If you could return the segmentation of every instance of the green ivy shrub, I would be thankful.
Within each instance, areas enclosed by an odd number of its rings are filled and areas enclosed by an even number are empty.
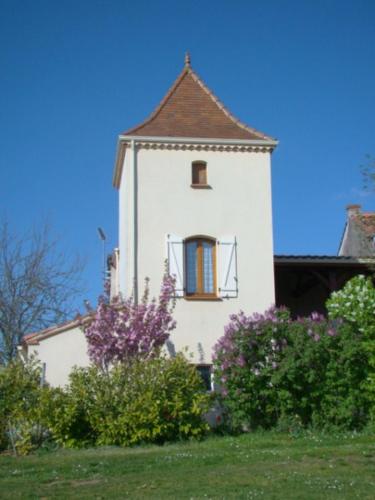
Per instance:
[[[363,427],[368,420],[368,400],[363,392],[363,385],[368,373],[361,333],[353,334],[352,328],[345,324],[332,323],[316,313],[309,318],[303,318],[293,321],[286,309],[271,309],[263,315],[258,314],[248,317],[243,313],[231,316],[231,321],[225,330],[225,334],[215,346],[214,365],[216,383],[221,387],[221,400],[229,422],[233,430],[247,430],[259,427],[268,428],[285,426],[286,421],[303,426],[353,428]]]
[[[94,367],[75,369],[70,376],[70,385],[63,391],[55,392],[53,401],[48,408],[48,426],[57,442],[68,447],[75,447],[85,445],[116,445],[127,446],[142,443],[158,443],[192,437],[200,438],[209,428],[203,419],[203,415],[208,409],[208,397],[203,390],[201,378],[194,367],[181,355],[172,358],[159,357],[148,360],[134,360],[128,364],[117,364],[106,372]]]
[[[362,337],[363,346],[365,351],[362,361],[362,366],[365,362],[369,369],[366,379],[362,385],[362,389],[366,392],[371,404],[371,412],[373,420],[375,420],[375,288],[371,278],[360,275],[350,279],[341,290],[333,293],[327,303],[327,308],[330,318],[334,319],[338,318],[342,319],[351,330],[353,335]]]
[[[40,445],[46,436],[46,430],[42,425],[42,420],[40,402],[41,395],[49,390],[48,388],[42,388],[40,384],[40,368],[37,362],[33,360],[24,363],[17,358],[6,366],[1,367],[0,372],[0,450],[11,449],[18,454],[26,454]]]

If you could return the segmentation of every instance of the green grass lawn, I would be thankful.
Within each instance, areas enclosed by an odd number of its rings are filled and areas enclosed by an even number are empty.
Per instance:
[[[41,453],[25,457],[0,456],[0,498],[178,498],[199,499],[206,498],[323,499],[327,498],[348,499],[375,499],[375,436],[348,434],[333,436],[314,435],[295,438],[287,435],[272,433],[255,433],[234,437],[222,437],[210,438],[202,442],[192,442],[167,445],[160,447],[154,446],[125,449],[113,447],[82,450],[63,450]]]

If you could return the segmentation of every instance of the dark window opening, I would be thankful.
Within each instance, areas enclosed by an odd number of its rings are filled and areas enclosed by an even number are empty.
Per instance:
[[[204,386],[207,391],[211,391],[212,389],[211,376],[211,366],[209,365],[197,365],[196,367],[201,377],[204,384]]]
[[[192,186],[207,186],[207,164],[204,162],[193,162],[192,165]]]

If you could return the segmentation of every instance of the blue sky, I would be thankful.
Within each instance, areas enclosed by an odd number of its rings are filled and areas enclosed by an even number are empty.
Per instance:
[[[87,259],[85,277],[88,298],[94,302],[101,288],[102,248],[96,230],[99,225],[106,231],[109,248],[117,244],[117,193],[112,187],[112,174],[118,134],[143,120],[157,105],[181,70],[185,51],[190,50],[193,68],[233,114],[246,123],[279,139],[280,144],[273,156],[273,202],[275,254],[336,254],[345,221],[345,204],[361,203],[364,209],[374,210],[374,198],[363,192],[359,167],[367,153],[375,155],[375,6],[374,0],[252,1],[100,1],[0,0],[0,215],[5,215],[14,230],[21,233],[48,218],[65,251],[80,254]]]

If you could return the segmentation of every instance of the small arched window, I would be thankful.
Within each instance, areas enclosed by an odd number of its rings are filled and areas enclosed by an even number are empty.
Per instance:
[[[217,296],[216,273],[216,241],[212,239],[198,237],[200,238],[191,238],[185,241],[185,289],[187,297],[208,298]]]
[[[191,186],[194,187],[206,187],[208,186],[207,177],[207,163],[203,161],[194,161],[192,164],[192,182]]]

